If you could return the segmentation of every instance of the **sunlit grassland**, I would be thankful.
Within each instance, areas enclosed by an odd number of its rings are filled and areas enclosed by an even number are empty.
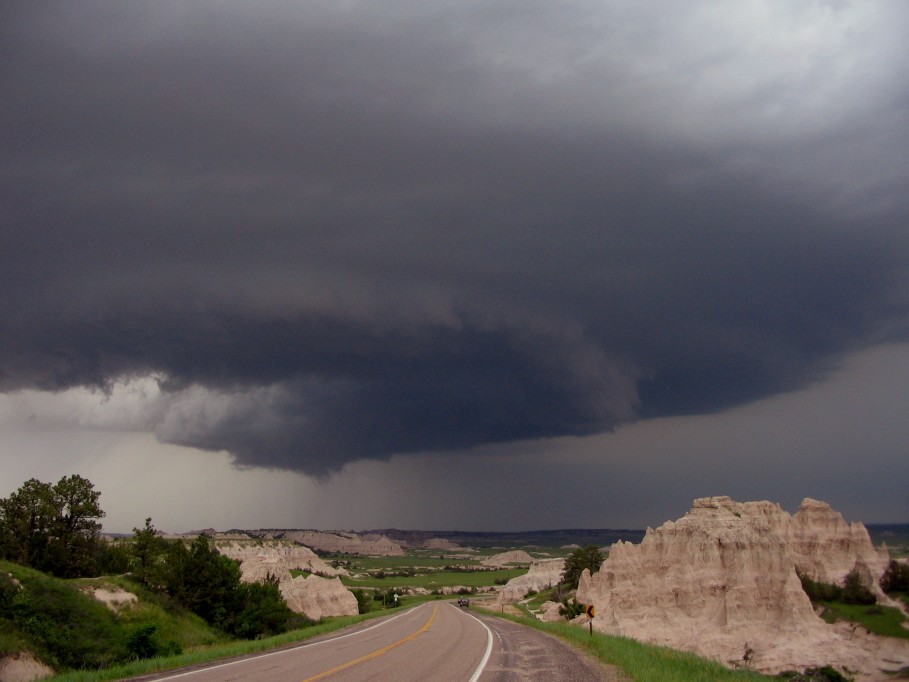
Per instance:
[[[909,630],[904,625],[907,621],[906,616],[897,608],[878,605],[866,605],[848,604],[836,601],[822,603],[822,617],[828,622],[834,622],[838,620],[846,620],[857,623],[876,634],[889,637],[909,639]]]
[[[342,577],[342,583],[351,588],[369,588],[378,589],[401,588],[422,588],[430,591],[447,587],[463,586],[470,588],[488,587],[511,579],[527,572],[527,568],[512,568],[481,571],[459,572],[442,571],[429,573],[417,573],[411,576],[366,577],[362,578]]]
[[[399,570],[411,568],[443,568],[447,566],[479,566],[483,557],[465,558],[459,555],[444,554],[439,552],[427,553],[411,553],[401,556],[376,556],[338,555],[324,558],[328,563],[341,565],[349,570],[363,571],[378,570]]]

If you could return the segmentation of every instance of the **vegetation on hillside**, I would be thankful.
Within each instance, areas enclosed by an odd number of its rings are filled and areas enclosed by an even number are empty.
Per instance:
[[[804,575],[800,576],[803,588],[813,604],[819,608],[822,617],[829,623],[844,620],[860,624],[870,632],[884,636],[909,639],[909,630],[903,625],[907,620],[904,614],[898,609],[877,604],[877,599],[872,591],[864,585],[858,571],[852,570],[845,578],[842,585],[838,585],[815,581]],[[904,571],[900,562],[892,561],[880,582],[882,589],[893,597],[900,597],[907,585],[904,580],[909,581],[909,567]]]
[[[891,560],[880,581],[880,585],[883,591],[893,598],[900,599],[909,606],[909,563]]]
[[[31,478],[0,504],[0,578],[0,655],[28,650],[56,669],[101,668],[129,660],[177,653],[194,641],[205,644],[228,637],[251,639],[268,636],[311,624],[308,619],[290,610],[279,591],[277,578],[269,575],[263,583],[242,583],[239,563],[218,553],[203,534],[188,545],[181,540],[164,541],[147,518],[143,529],[135,528],[132,541],[109,542],[100,537],[100,495],[88,480],[76,475],[63,478],[55,486]],[[114,612],[88,594],[100,575],[122,575],[116,584],[124,590],[143,593],[142,607]],[[193,617],[205,625],[201,636],[178,634],[174,631],[193,632],[198,626],[174,628],[174,619],[191,622]]]

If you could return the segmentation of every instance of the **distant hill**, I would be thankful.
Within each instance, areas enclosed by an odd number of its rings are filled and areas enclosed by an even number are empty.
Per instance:
[[[878,546],[884,541],[892,550],[899,548],[909,549],[909,524],[865,524],[873,543]]]
[[[361,531],[365,534],[381,534],[396,542],[417,547],[432,538],[442,538],[463,546],[478,547],[524,547],[528,546],[557,547],[573,544],[584,546],[592,544],[600,546],[608,546],[620,540],[636,543],[643,539],[645,531],[634,529],[569,529],[497,532],[461,531],[432,531],[389,529]]]

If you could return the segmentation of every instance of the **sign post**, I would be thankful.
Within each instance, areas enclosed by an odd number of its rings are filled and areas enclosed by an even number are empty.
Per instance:
[[[585,607],[585,612],[588,618],[589,629],[591,638],[593,634],[592,623],[595,616],[595,609],[594,605],[590,604]]]

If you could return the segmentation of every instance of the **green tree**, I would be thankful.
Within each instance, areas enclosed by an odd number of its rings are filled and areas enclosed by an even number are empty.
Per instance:
[[[100,492],[94,490],[94,486],[89,480],[78,475],[63,477],[53,488],[53,493],[56,516],[54,525],[55,537],[52,544],[58,546],[59,564],[55,572],[64,577],[88,576],[97,574],[96,554],[99,543],[101,524],[96,520],[106,516],[99,503]]]
[[[572,589],[577,589],[581,575],[584,569],[589,569],[591,573],[596,572],[600,567],[604,559],[603,555],[599,548],[595,545],[588,545],[587,547],[576,549],[566,558],[565,567],[561,580],[561,584],[566,585]]]
[[[251,639],[268,636],[286,631],[290,626],[304,621],[288,607],[280,592],[278,578],[269,573],[263,583],[241,583],[238,588],[235,603],[235,612],[229,620],[228,631],[236,636]]]
[[[849,604],[871,605],[876,603],[877,599],[868,587],[864,583],[861,576],[857,570],[854,569],[845,576],[842,595],[842,601]]]
[[[41,568],[48,560],[49,548],[55,527],[57,513],[53,488],[48,484],[33,478],[27,481],[7,498],[0,500],[0,544],[4,556],[17,563],[37,568]]]
[[[92,576],[97,573],[96,555],[102,526],[95,520],[104,516],[98,501],[101,494],[94,490],[91,482],[77,474],[63,478],[54,486],[33,478],[27,481],[6,499],[0,500],[0,545],[3,555],[18,563],[63,577]]]
[[[202,534],[188,548],[181,542],[171,543],[166,557],[165,588],[169,595],[211,624],[222,629],[228,629],[229,619],[236,610],[237,593],[240,586],[241,573],[237,562],[222,555],[209,545],[208,539]]]
[[[585,608],[584,604],[580,603],[573,597],[570,600],[566,597],[562,599],[559,609],[559,614],[563,616],[569,621],[579,616],[585,612]]]
[[[899,593],[909,593],[909,564],[891,559],[885,571],[880,580],[880,585],[883,591],[888,594]]]
[[[362,614],[370,612],[372,608],[370,596],[362,589],[356,589],[351,591],[356,598],[358,605],[358,613]]]
[[[133,528],[133,540],[131,548],[132,557],[130,568],[134,577],[147,586],[158,589],[164,585],[164,556],[167,551],[167,542],[159,536],[149,517],[145,521],[144,529]]]

